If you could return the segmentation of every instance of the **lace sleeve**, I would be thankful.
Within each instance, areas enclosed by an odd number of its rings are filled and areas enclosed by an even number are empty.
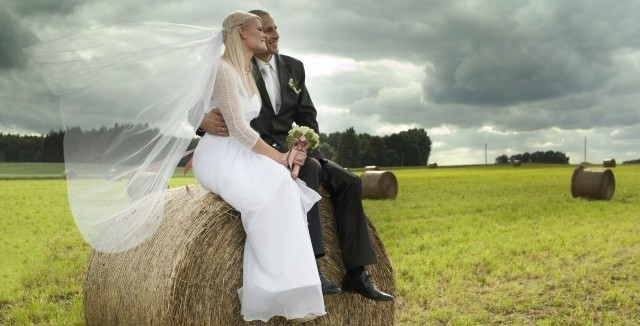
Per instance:
[[[230,136],[234,137],[240,141],[241,143],[249,148],[253,148],[259,139],[259,134],[254,130],[250,126],[246,121],[240,105],[240,90],[238,86],[239,83],[232,67],[222,60],[217,72],[214,90],[214,97],[226,123]]]

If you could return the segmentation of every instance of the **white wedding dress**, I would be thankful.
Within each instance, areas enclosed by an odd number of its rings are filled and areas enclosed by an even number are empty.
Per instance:
[[[239,75],[226,61],[221,60],[216,79],[211,107],[220,107],[231,136],[223,137],[207,134],[203,136],[194,152],[193,161],[194,175],[204,188],[219,195],[228,203],[240,212],[243,226],[246,233],[243,264],[243,287],[238,290],[243,318],[248,321],[255,320],[267,321],[274,316],[283,316],[288,319],[299,318],[311,315],[319,316],[325,314],[325,309],[319,277],[307,225],[306,212],[321,198],[316,192],[309,188],[300,180],[293,180],[285,167],[264,155],[258,154],[251,150],[260,135],[249,127],[249,121],[258,115],[261,105],[258,93],[250,98],[246,93]]]

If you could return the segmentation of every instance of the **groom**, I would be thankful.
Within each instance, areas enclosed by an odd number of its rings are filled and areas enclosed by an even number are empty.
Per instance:
[[[305,73],[303,65],[299,60],[278,53],[279,34],[273,19],[267,11],[253,10],[249,12],[261,17],[263,32],[266,36],[267,52],[255,56],[253,60],[253,70],[262,101],[262,107],[258,117],[251,121],[251,127],[260,133],[261,138],[283,153],[287,151],[285,139],[294,122],[299,125],[310,127],[319,133],[316,117],[317,113],[305,85]],[[299,178],[317,192],[321,184],[331,193],[331,199],[335,208],[337,228],[346,274],[343,279],[342,286],[345,291],[356,292],[370,299],[382,301],[392,301],[394,297],[379,290],[364,267],[377,261],[370,239],[361,200],[361,185],[359,177],[349,172],[334,162],[324,159],[319,150],[310,152],[300,171]],[[316,259],[325,255],[322,233],[322,225],[317,202],[308,213],[308,223],[310,235]],[[197,132],[201,136],[205,131],[220,136],[227,136],[228,132],[220,111],[216,109],[205,116]],[[324,295],[338,293],[342,290],[331,283],[319,269]]]

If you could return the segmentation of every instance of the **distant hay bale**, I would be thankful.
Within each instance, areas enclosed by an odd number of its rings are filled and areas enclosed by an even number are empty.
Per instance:
[[[513,160],[512,164],[514,165],[512,166],[521,166],[522,164],[523,163],[519,160]]]
[[[606,167],[616,167],[616,163],[615,159],[611,158],[603,161],[603,166]]]
[[[396,198],[398,190],[398,183],[394,173],[387,171],[366,171],[361,175],[362,187],[362,197],[369,199],[391,199]]]
[[[186,194],[184,187],[168,190],[163,223],[152,237],[140,245],[126,252],[114,254],[105,254],[94,251],[90,258],[84,286],[85,325],[246,325],[240,314],[240,304],[237,292],[242,280],[242,261],[245,236],[239,214],[219,197],[198,185],[190,187],[194,195],[193,199]],[[327,315],[303,325],[394,325],[394,302],[379,302],[366,299],[359,295],[347,293],[324,297]],[[325,191],[320,206],[322,214],[326,254],[319,263],[326,276],[339,285],[345,272],[338,243],[333,207]],[[373,246],[379,262],[367,267],[380,289],[396,295],[392,266],[374,226],[367,220]],[[266,325],[281,325],[286,322],[284,318],[274,317]],[[248,323],[265,325],[260,322]]]
[[[612,198],[615,190],[615,179],[611,169],[593,169],[580,166],[574,170],[571,181],[571,192],[573,197],[582,197],[596,199],[608,200]]]
[[[427,165],[428,168],[433,169],[437,168],[438,166],[438,164],[434,162],[435,163],[431,163]]]
[[[377,166],[365,166],[364,169],[364,171],[378,171],[379,169],[379,167]]]
[[[77,173],[73,170],[64,170],[62,174],[62,179],[73,179],[77,178]]]

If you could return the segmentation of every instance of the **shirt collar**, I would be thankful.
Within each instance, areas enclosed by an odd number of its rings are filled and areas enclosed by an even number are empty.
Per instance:
[[[276,57],[276,55],[272,55],[271,59],[268,62],[274,70],[276,72],[277,72]],[[255,58],[258,65],[259,70],[263,70],[262,69],[267,63],[256,57],[257,58]]]

